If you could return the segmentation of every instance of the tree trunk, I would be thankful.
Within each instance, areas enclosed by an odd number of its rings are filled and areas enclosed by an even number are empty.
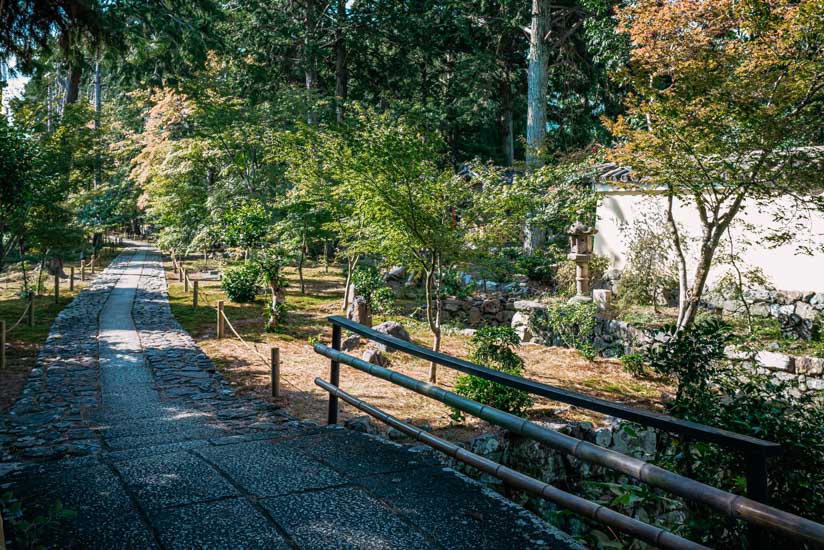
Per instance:
[[[530,29],[530,45],[528,57],[528,71],[527,75],[528,97],[527,127],[526,146],[526,159],[527,169],[536,169],[544,164],[546,133],[546,116],[549,52],[545,39],[549,31],[550,9],[548,0],[532,0],[532,17]]]
[[[308,106],[307,123],[311,125],[316,124],[318,119],[314,107],[314,91],[317,85],[317,72],[313,39],[313,32],[312,28],[315,23],[315,4],[314,0],[305,0],[303,49],[302,53],[304,68],[306,94]]]
[[[97,189],[101,184],[102,177],[101,172],[102,172],[100,148],[100,144],[101,114],[102,110],[101,89],[101,77],[99,60],[95,61],[95,84],[94,88],[95,92],[95,116],[94,120],[95,140],[95,155],[94,178],[94,188]]]
[[[431,332],[433,336],[433,351],[440,351],[441,336],[439,302],[435,285],[435,270],[431,268],[426,271],[425,288],[427,321]],[[430,362],[429,369],[429,383],[437,383],[437,364],[434,362]]]
[[[532,0],[532,17],[529,35],[530,41],[527,80],[528,91],[527,96],[528,104],[526,146],[526,167],[529,172],[544,165],[545,161],[547,86],[548,82],[549,51],[545,39],[549,31],[550,11],[549,0]],[[544,230],[528,219],[524,229],[524,250],[528,253],[532,253],[543,248],[545,241]]]
[[[347,23],[346,0],[338,0],[337,7],[337,23],[335,31],[336,81],[336,119],[339,124],[343,122],[343,116],[344,104],[347,98],[348,90],[348,73],[346,61],[347,52],[344,31]]]
[[[349,305],[349,288],[351,284],[352,273],[356,267],[358,262],[359,262],[360,254],[356,254],[355,256],[347,256],[347,271],[344,296],[342,310],[346,311]]]
[[[509,79],[509,74],[507,70],[500,84],[501,104],[500,118],[501,148],[504,160],[504,165],[508,167],[512,166],[514,162],[514,142],[513,119],[513,96]]]
[[[81,64],[77,61],[73,61],[69,63],[68,69],[66,95],[65,93],[64,105],[72,105],[79,99],[79,91],[82,74],[82,69]]]

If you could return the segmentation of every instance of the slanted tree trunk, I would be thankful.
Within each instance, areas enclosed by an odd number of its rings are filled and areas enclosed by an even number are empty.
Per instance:
[[[360,254],[356,254],[353,256],[347,256],[347,271],[344,296],[342,310],[345,311],[348,309],[350,299],[349,288],[351,284],[352,276],[353,272],[357,265],[361,256]]]
[[[439,274],[439,266],[436,259],[435,265],[425,270],[426,311],[428,324],[433,337],[433,341],[432,350],[436,352],[440,351],[442,336],[441,322],[442,316],[442,308],[439,284],[440,277],[435,277]],[[429,369],[429,383],[437,383],[437,364],[434,362],[430,362]]]
[[[548,81],[549,49],[546,43],[546,39],[550,26],[550,7],[549,0],[533,0],[531,25],[529,31],[529,44],[527,83],[528,89],[527,98],[528,104],[526,146],[526,170],[531,171],[543,166],[545,159],[547,89]],[[545,241],[544,231],[528,220],[524,230],[524,251],[531,253],[541,249]]]

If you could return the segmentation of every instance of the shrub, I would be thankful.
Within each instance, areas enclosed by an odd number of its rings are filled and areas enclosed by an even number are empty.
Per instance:
[[[265,327],[266,332],[276,332],[285,321],[287,316],[288,306],[282,302],[268,302],[263,315],[268,317],[268,321]]]
[[[667,224],[662,214],[652,210],[625,229],[628,234],[628,242],[626,260],[618,286],[618,292],[624,304],[651,305],[655,308],[677,300],[679,284],[671,234],[667,228]]]
[[[516,260],[516,265],[517,269],[531,280],[548,285],[553,284],[558,266],[564,263],[564,254],[554,248],[549,248],[545,250],[539,250],[532,254],[523,254],[518,256]]]
[[[796,383],[787,383],[730,366],[723,359],[723,350],[730,337],[728,327],[717,321],[706,318],[690,328],[677,333],[670,331],[669,338],[646,352],[645,356],[652,370],[675,377],[678,384],[676,399],[668,407],[670,413],[677,417],[776,442],[782,445],[784,452],[770,461],[769,496],[772,506],[821,522],[824,518],[824,493],[820,489],[824,484],[824,405],[819,394],[797,392]],[[661,465],[722,489],[741,494],[745,489],[741,476],[746,467],[745,457],[715,444],[675,441],[676,448],[657,458]],[[694,506],[689,517],[690,536],[714,547],[734,547],[740,544],[743,526],[739,522]],[[787,547],[791,542],[770,534],[776,547]]]
[[[393,309],[395,298],[394,292],[386,284],[380,273],[376,267],[369,265],[358,266],[352,274],[351,282],[354,286],[356,295],[363,296],[372,309],[385,314],[390,313]]]
[[[520,339],[512,327],[500,326],[498,327],[484,327],[477,330],[470,343],[470,360],[487,367],[520,377],[523,373],[523,361],[514,350],[520,345]],[[522,417],[533,402],[531,397],[528,393],[472,375],[462,375],[456,380],[455,392],[465,397]],[[463,419],[463,413],[453,408],[452,418],[459,421]]]
[[[446,296],[453,296],[458,299],[466,299],[475,288],[475,283],[472,282],[467,285],[462,280],[459,272],[452,269],[444,271],[441,275],[440,283],[441,295]]]
[[[626,354],[620,357],[620,361],[623,369],[627,373],[637,377],[643,376],[646,371],[646,365],[643,354],[638,353],[629,353],[631,354]]]
[[[555,278],[556,292],[562,296],[574,296],[576,293],[576,266],[574,261],[568,260],[564,260],[559,263],[556,271]],[[590,287],[594,288],[602,284],[605,279],[605,274],[609,266],[609,259],[603,256],[593,255],[589,265],[590,275]]]
[[[547,329],[553,334],[557,336],[565,346],[579,350],[586,358],[591,359],[597,355],[593,343],[594,331],[597,322],[596,318],[597,306],[591,302],[582,302],[580,303],[565,303],[555,304],[547,307],[544,313],[536,317],[534,322],[541,328]]]
[[[224,272],[221,284],[229,299],[237,303],[251,302],[255,299],[258,281],[260,273],[256,265],[251,263],[247,263],[240,266],[229,268]]]

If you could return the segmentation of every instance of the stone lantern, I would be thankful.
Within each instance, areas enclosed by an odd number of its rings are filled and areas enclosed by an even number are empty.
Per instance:
[[[594,249],[594,237],[597,231],[594,227],[586,225],[580,221],[576,221],[568,230],[570,246],[570,251],[568,258],[572,260],[576,263],[576,295],[571,301],[579,302],[591,300],[589,265]]]

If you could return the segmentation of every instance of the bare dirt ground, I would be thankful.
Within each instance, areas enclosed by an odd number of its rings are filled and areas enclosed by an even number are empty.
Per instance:
[[[327,394],[314,384],[315,377],[328,379],[329,361],[313,352],[312,343],[330,341],[332,331],[326,317],[341,314],[343,278],[331,268],[328,274],[321,266],[305,269],[306,295],[299,294],[296,273],[287,272],[291,285],[286,297],[291,309],[282,333],[270,334],[263,332],[263,301],[252,304],[229,304],[216,281],[202,281],[209,303],[194,310],[191,305],[191,295],[184,294],[182,285],[170,276],[170,297],[175,315],[190,332],[228,380],[242,393],[251,393],[261,399],[271,400],[269,365],[235,337],[217,340],[214,306],[218,299],[226,300],[226,313],[238,333],[264,357],[268,359],[270,346],[279,347],[281,360],[281,396],[275,400],[294,416],[324,424],[326,416]],[[661,394],[672,389],[660,380],[639,379],[623,371],[618,360],[599,358],[590,362],[574,350],[526,344],[518,352],[526,364],[525,374],[527,378],[590,395],[652,410],[661,410]],[[458,424],[451,420],[449,408],[433,400],[342,365],[341,388],[399,418],[431,426],[442,435],[464,441],[490,428],[485,423],[472,418]],[[544,399],[536,399],[528,417],[535,419],[570,419],[603,422],[604,416]],[[424,361],[396,352],[387,354],[391,362],[390,368],[417,379],[427,380],[429,365]],[[442,344],[442,351],[454,356],[466,358],[469,337],[448,330]],[[428,346],[431,338],[424,324],[409,318],[392,317],[406,327],[415,343]],[[442,366],[439,370],[438,385],[451,390],[459,374]],[[363,413],[343,404],[340,415],[343,420]],[[352,355],[359,356],[367,346],[364,342]],[[377,316],[375,323],[385,318]]]

